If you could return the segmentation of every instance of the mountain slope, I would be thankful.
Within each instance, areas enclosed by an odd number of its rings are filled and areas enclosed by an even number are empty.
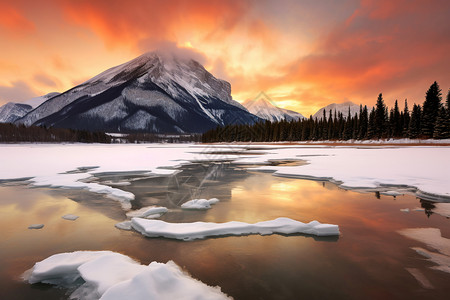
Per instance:
[[[281,108],[276,106],[264,92],[262,92],[253,100],[246,100],[243,104],[249,112],[261,118],[272,122],[284,120],[289,121],[295,120],[304,119],[303,115],[297,112]]]
[[[12,123],[26,115],[27,113],[47,100],[59,94],[60,93],[50,93],[43,96],[36,97],[28,100],[23,103],[18,103],[10,102],[0,107],[0,123]]]
[[[207,71],[196,61],[178,58],[173,56],[152,52],[143,55],[127,63],[111,68],[76,87],[48,100],[16,122],[28,125],[42,125],[68,128],[117,132],[192,133],[203,132],[219,125],[253,123],[260,120],[231,98],[231,87],[228,82],[217,79]]]
[[[9,102],[4,105],[0,107],[0,123],[12,123],[18,119],[22,117],[32,110],[32,108],[30,105],[19,103],[18,103]]]
[[[24,102],[24,104],[30,105],[33,109],[37,107],[47,100],[60,94],[61,93],[56,92],[52,92],[45,95],[33,98],[30,99]]]
[[[332,111],[333,117],[334,117],[335,110],[337,113],[341,112],[345,118],[346,116],[347,118],[349,108],[350,106],[350,112],[351,116],[353,116],[358,113],[359,113],[360,107],[360,106],[348,101],[349,102],[339,103],[340,104],[333,103],[326,106],[318,110],[313,116],[314,119],[322,119],[323,117],[323,111],[325,110],[326,114],[326,118],[328,119],[330,110]]]

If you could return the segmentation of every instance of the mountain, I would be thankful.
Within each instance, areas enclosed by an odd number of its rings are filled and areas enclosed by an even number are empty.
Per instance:
[[[150,52],[121,65],[114,67],[71,89],[46,101],[20,119],[16,123],[28,125],[40,125],[87,130],[113,132],[193,133],[199,133],[221,125],[251,123],[261,120],[250,113],[240,104],[231,98],[231,85],[227,82],[216,78],[195,61],[157,52]]]
[[[56,96],[60,94],[61,93],[56,92],[52,92],[45,95],[33,98],[30,99],[24,102],[24,104],[30,105],[33,109],[37,107],[47,100]]]
[[[289,121],[295,120],[304,119],[303,115],[297,112],[277,107],[265,93],[261,92],[254,100],[246,100],[243,104],[249,112],[263,119],[271,121],[271,122],[284,120]]]
[[[345,118],[346,116],[347,118],[349,108],[350,106],[350,112],[351,116],[353,116],[358,113],[359,113],[360,107],[360,106],[355,104],[350,101],[347,102],[337,104],[333,103],[326,106],[318,110],[313,116],[314,119],[322,119],[323,115],[323,113],[324,109],[326,113],[326,119],[327,117],[328,119],[330,110],[332,111],[333,117],[334,117],[335,110],[337,113],[341,112]]]
[[[33,98],[22,103],[18,103],[10,102],[0,107],[0,123],[12,123],[24,116],[34,108],[38,106],[42,103],[51,98],[59,94],[60,93],[50,93],[43,96]]]
[[[12,123],[18,119],[22,118],[25,115],[33,108],[29,105],[21,103],[19,103],[9,102],[4,105],[0,107],[0,123]]]

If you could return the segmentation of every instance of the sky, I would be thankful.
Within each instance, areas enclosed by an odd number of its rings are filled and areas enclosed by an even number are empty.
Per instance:
[[[214,76],[231,82],[233,99],[241,102],[255,98],[263,90],[278,106],[296,111],[308,116],[327,104],[351,101],[357,104],[374,105],[380,92],[386,103],[391,108],[396,99],[402,104],[407,97],[410,108],[414,102],[420,104],[424,101],[425,92],[434,81],[438,82],[445,96],[450,86],[450,0],[273,0],[231,0],[225,1],[205,0],[129,1],[107,0],[68,0],[12,1],[0,0],[0,105],[10,101],[19,102],[54,91],[63,92],[109,68],[130,60],[146,52],[155,50],[173,52],[199,60]]]

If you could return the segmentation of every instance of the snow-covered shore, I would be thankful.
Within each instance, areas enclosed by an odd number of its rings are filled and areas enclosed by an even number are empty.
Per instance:
[[[423,198],[444,202],[450,199],[450,147],[444,146],[380,146],[368,148],[361,146],[287,145],[274,144],[256,145],[229,145],[225,144],[213,145],[124,144],[101,145],[97,144],[21,144],[17,145],[0,145],[1,166],[0,180],[27,179],[32,185],[68,188],[81,188],[97,193],[103,193],[116,200],[120,201],[126,210],[131,207],[130,202],[135,198],[132,193],[122,190],[120,185],[110,186],[106,183],[95,182],[93,178],[98,174],[107,173],[133,172],[150,176],[167,176],[175,173],[180,165],[192,162],[219,161],[224,160],[243,165],[252,165],[259,170],[272,171],[274,175],[316,180],[327,180],[335,182],[345,188],[358,189],[380,189],[387,193],[396,188],[412,187],[412,192]],[[274,162],[291,160],[303,161],[307,164],[295,166],[267,165]]]

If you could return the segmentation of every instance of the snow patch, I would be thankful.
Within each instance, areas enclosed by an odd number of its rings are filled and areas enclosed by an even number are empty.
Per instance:
[[[187,241],[197,239],[202,239],[208,237],[231,235],[246,235],[253,234],[268,235],[277,233],[280,234],[293,234],[295,233],[308,234],[319,236],[332,236],[339,235],[339,229],[338,225],[326,224],[322,224],[317,221],[313,221],[309,223],[304,223],[287,218],[278,218],[274,220],[260,222],[252,224],[234,221],[223,223],[195,222],[193,223],[169,223],[159,220],[148,220],[140,218],[132,218],[132,227],[142,234],[148,237],[162,237],[183,240]]]
[[[132,228],[131,221],[125,221],[117,223],[116,222],[115,227],[122,230],[128,230],[128,231],[132,230]]]
[[[219,199],[215,198],[212,198],[208,200],[206,199],[194,199],[186,202],[181,205],[182,210],[183,209],[190,210],[206,210],[211,208],[211,205],[213,205],[219,202]]]
[[[158,218],[168,211],[167,207],[162,207],[150,206],[148,207],[144,207],[138,210],[130,211],[126,213],[127,217],[131,218],[135,217],[144,218]]]
[[[148,266],[142,265],[125,255],[109,251],[76,251],[76,252],[56,254],[35,264],[33,268],[24,274],[24,279],[32,284],[40,282],[71,288],[76,286],[76,281],[80,279],[85,282],[73,292],[70,298],[111,300],[132,299],[195,299],[199,300],[208,299],[229,299],[226,294],[222,293],[219,287],[211,287],[193,278],[182,270],[172,261],[165,263],[152,262]]]

